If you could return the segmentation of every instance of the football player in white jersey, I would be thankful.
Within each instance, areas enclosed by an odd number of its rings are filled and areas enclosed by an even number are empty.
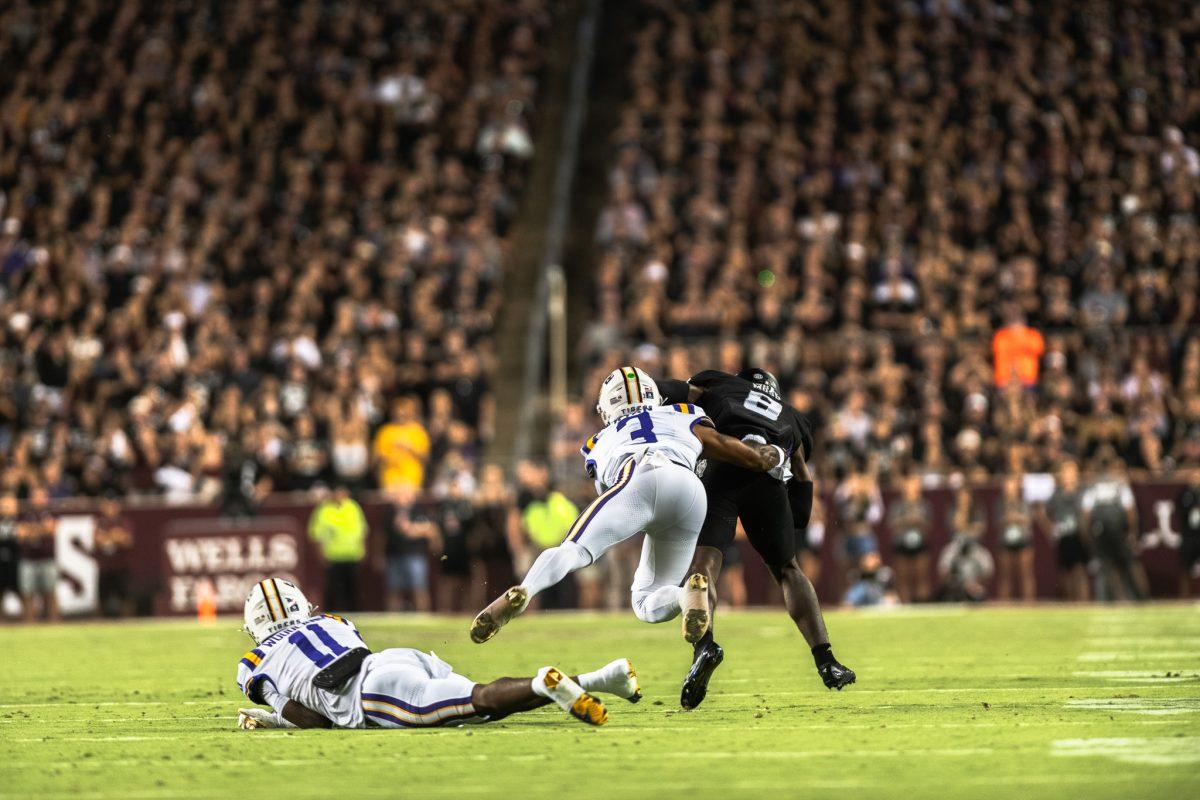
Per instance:
[[[459,674],[435,655],[404,647],[372,653],[351,621],[330,614],[318,614],[295,583],[269,577],[253,586],[244,609],[245,630],[256,644],[237,664],[237,683],[248,699],[271,709],[239,709],[238,726],[244,729],[287,727],[390,728],[430,727],[492,721],[554,703],[576,719],[594,725],[606,724],[607,712],[595,693],[611,693],[636,703],[642,696],[633,667],[627,659],[618,659],[595,671],[572,677],[552,666],[544,667],[532,678],[504,678],[481,684]]]
[[[683,612],[684,637],[694,643],[708,628],[707,578],[698,574],[685,578],[707,507],[705,491],[694,470],[701,455],[788,479],[790,466],[781,448],[773,445],[751,445],[717,432],[700,407],[684,403],[661,407],[661,395],[653,380],[640,369],[627,366],[610,373],[602,383],[597,410],[606,427],[586,442],[581,450],[588,475],[595,480],[598,497],[577,518],[562,544],[541,553],[521,584],[506,591],[476,616],[469,633],[477,644],[491,639],[503,625],[524,611],[532,597],[601,557],[610,548],[644,530],[646,535],[631,591],[633,611],[640,620],[653,623],[668,621]]]

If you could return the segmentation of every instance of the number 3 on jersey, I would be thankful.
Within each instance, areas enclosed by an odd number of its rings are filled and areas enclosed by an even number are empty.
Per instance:
[[[653,431],[653,424],[649,412],[642,412],[638,414],[623,417],[616,422],[616,429],[621,432],[629,423],[636,420],[639,426],[628,433],[630,441],[639,441],[648,444],[657,442],[658,438]]]
[[[743,403],[744,407],[763,417],[773,421],[777,420],[782,412],[784,405],[765,394],[758,391],[750,391]]]

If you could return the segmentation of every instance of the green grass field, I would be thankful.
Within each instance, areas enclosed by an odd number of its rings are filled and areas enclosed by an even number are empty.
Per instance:
[[[1200,798],[1200,606],[1136,608],[926,609],[874,614],[837,612],[828,615],[836,653],[860,675],[858,684],[840,693],[827,692],[817,679],[810,657],[781,612],[725,613],[717,622],[727,656],[703,708],[689,714],[678,709],[678,688],[690,655],[674,625],[648,626],[626,615],[544,615],[520,620],[483,647],[468,642],[466,620],[364,616],[358,622],[371,647],[409,646],[433,650],[475,680],[529,673],[550,662],[576,672],[626,654],[637,664],[647,698],[635,706],[613,699],[608,726],[592,730],[549,708],[490,725],[421,731],[237,731],[233,721],[239,702],[233,667],[249,643],[231,618],[207,629],[187,621],[0,629],[0,797],[140,798],[203,797],[541,797],[860,797]]]

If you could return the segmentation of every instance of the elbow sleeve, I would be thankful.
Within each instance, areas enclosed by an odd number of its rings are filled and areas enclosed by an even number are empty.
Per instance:
[[[667,405],[677,403],[685,403],[689,402],[689,385],[686,381],[674,379],[663,378],[656,382],[662,397],[662,404]]]
[[[807,528],[811,514],[813,502],[814,485],[812,481],[802,481],[794,479],[787,483],[788,497],[792,512],[795,529],[799,530]]]

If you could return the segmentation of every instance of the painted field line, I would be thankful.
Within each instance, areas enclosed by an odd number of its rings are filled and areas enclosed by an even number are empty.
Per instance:
[[[1099,699],[1070,699],[1063,708],[1074,710],[1093,710],[1152,716],[1167,716],[1196,713],[1200,712],[1200,698],[1192,697],[1188,698],[1121,698]]]
[[[1087,756],[1111,758],[1120,762],[1160,766],[1172,766],[1182,764],[1200,763],[1200,736],[1145,738],[1138,737],[1098,738],[1057,740],[1052,743],[1050,755],[1062,757],[1083,757]]]
[[[1175,651],[1121,652],[1108,651],[1104,652],[1088,652],[1080,653],[1077,657],[1077,661],[1082,662],[1138,661],[1157,661],[1169,659],[1193,659],[1200,660],[1200,650],[1175,650]]]

